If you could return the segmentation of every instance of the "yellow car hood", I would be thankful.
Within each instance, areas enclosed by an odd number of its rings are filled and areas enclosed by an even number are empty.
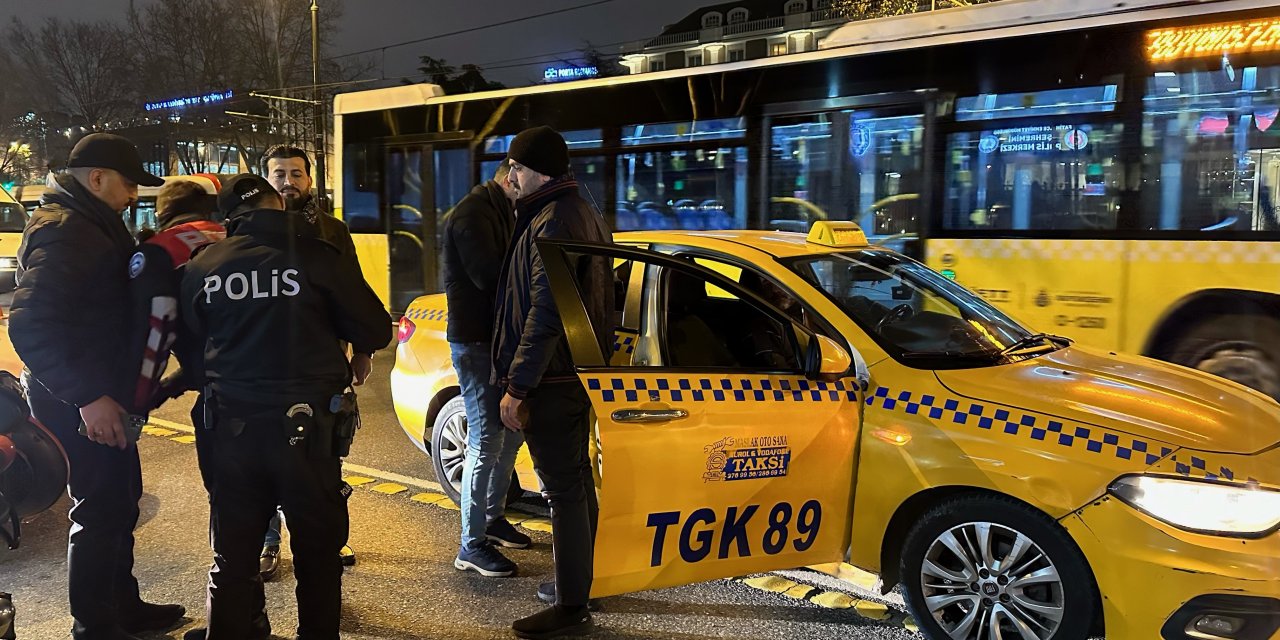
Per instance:
[[[1103,351],[1073,346],[1017,363],[987,368],[936,371],[937,378],[951,391],[974,400],[1007,405],[1160,441],[1173,446],[1212,452],[1247,454],[1257,453],[1280,442],[1280,405],[1269,397],[1237,384],[1205,373],[1143,357],[1115,355]]]

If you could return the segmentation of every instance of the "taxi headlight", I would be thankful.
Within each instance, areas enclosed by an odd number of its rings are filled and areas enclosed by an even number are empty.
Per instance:
[[[1196,480],[1153,476],[1127,476],[1115,481],[1109,489],[1113,495],[1130,505],[1158,519],[1176,527],[1195,532],[1227,536],[1256,537],[1270,533],[1280,525],[1280,492],[1258,488]]]

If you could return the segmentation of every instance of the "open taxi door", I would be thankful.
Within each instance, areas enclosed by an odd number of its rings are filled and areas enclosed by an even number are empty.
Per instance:
[[[688,260],[630,247],[549,240],[537,242],[571,350],[597,419],[601,459],[600,514],[595,548],[593,598],[759,572],[845,560],[850,538],[852,492],[860,427],[860,406],[865,365],[839,341],[819,335],[728,277]],[[639,317],[638,327],[621,327],[636,334],[633,354],[625,361],[602,354],[600,336],[615,336],[619,326],[592,327],[575,277],[583,260],[606,260],[615,265],[630,261],[629,282],[614,282],[631,304],[640,304],[639,314],[625,313],[610,322]],[[642,285],[641,295],[624,289]]]

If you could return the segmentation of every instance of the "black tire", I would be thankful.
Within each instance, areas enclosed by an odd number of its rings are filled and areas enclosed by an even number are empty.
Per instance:
[[[950,498],[928,510],[909,531],[902,549],[900,567],[906,604],[924,636],[931,640],[974,640],[987,637],[985,629],[993,619],[1004,628],[1004,637],[1020,637],[1013,627],[1018,621],[1037,631],[1044,640],[1084,640],[1089,637],[1098,608],[1095,583],[1086,559],[1067,533],[1054,521],[1028,505],[1006,497],[974,494]],[[971,556],[981,556],[975,547],[983,524],[989,533],[992,562],[964,563],[947,542],[959,544]],[[1024,549],[1009,566],[1002,566],[1020,543]],[[1059,618],[1039,613],[1055,607]],[[930,559],[932,579],[925,569],[925,559]],[[933,596],[937,615],[925,600]],[[978,578],[973,583],[964,584],[971,574]],[[957,578],[949,582],[941,578],[943,574]]]
[[[1212,316],[1199,322],[1177,336],[1168,351],[1168,359],[1172,362],[1211,373],[1237,382],[1280,400],[1280,320],[1260,312]]]
[[[469,427],[465,413],[464,401],[461,396],[457,396],[445,403],[437,415],[432,430],[430,447],[433,472],[444,493],[456,505],[461,505],[462,464],[465,459],[466,438]],[[507,496],[508,504],[524,497],[525,490],[521,487],[517,473],[513,472],[511,484]]]

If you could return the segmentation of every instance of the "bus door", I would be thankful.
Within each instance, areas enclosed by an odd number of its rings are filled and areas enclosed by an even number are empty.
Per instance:
[[[441,271],[443,219],[472,187],[470,150],[458,142],[388,145],[385,158],[386,178],[383,203],[388,235],[390,307],[393,312],[403,311],[418,296],[442,292]]]
[[[769,132],[771,153],[767,169],[769,194],[764,228],[807,232],[814,221],[826,219],[856,221],[872,241],[913,254],[928,195],[924,182],[930,163],[926,138],[929,94],[914,93],[858,96],[808,103],[779,104],[769,108],[765,130]]]

